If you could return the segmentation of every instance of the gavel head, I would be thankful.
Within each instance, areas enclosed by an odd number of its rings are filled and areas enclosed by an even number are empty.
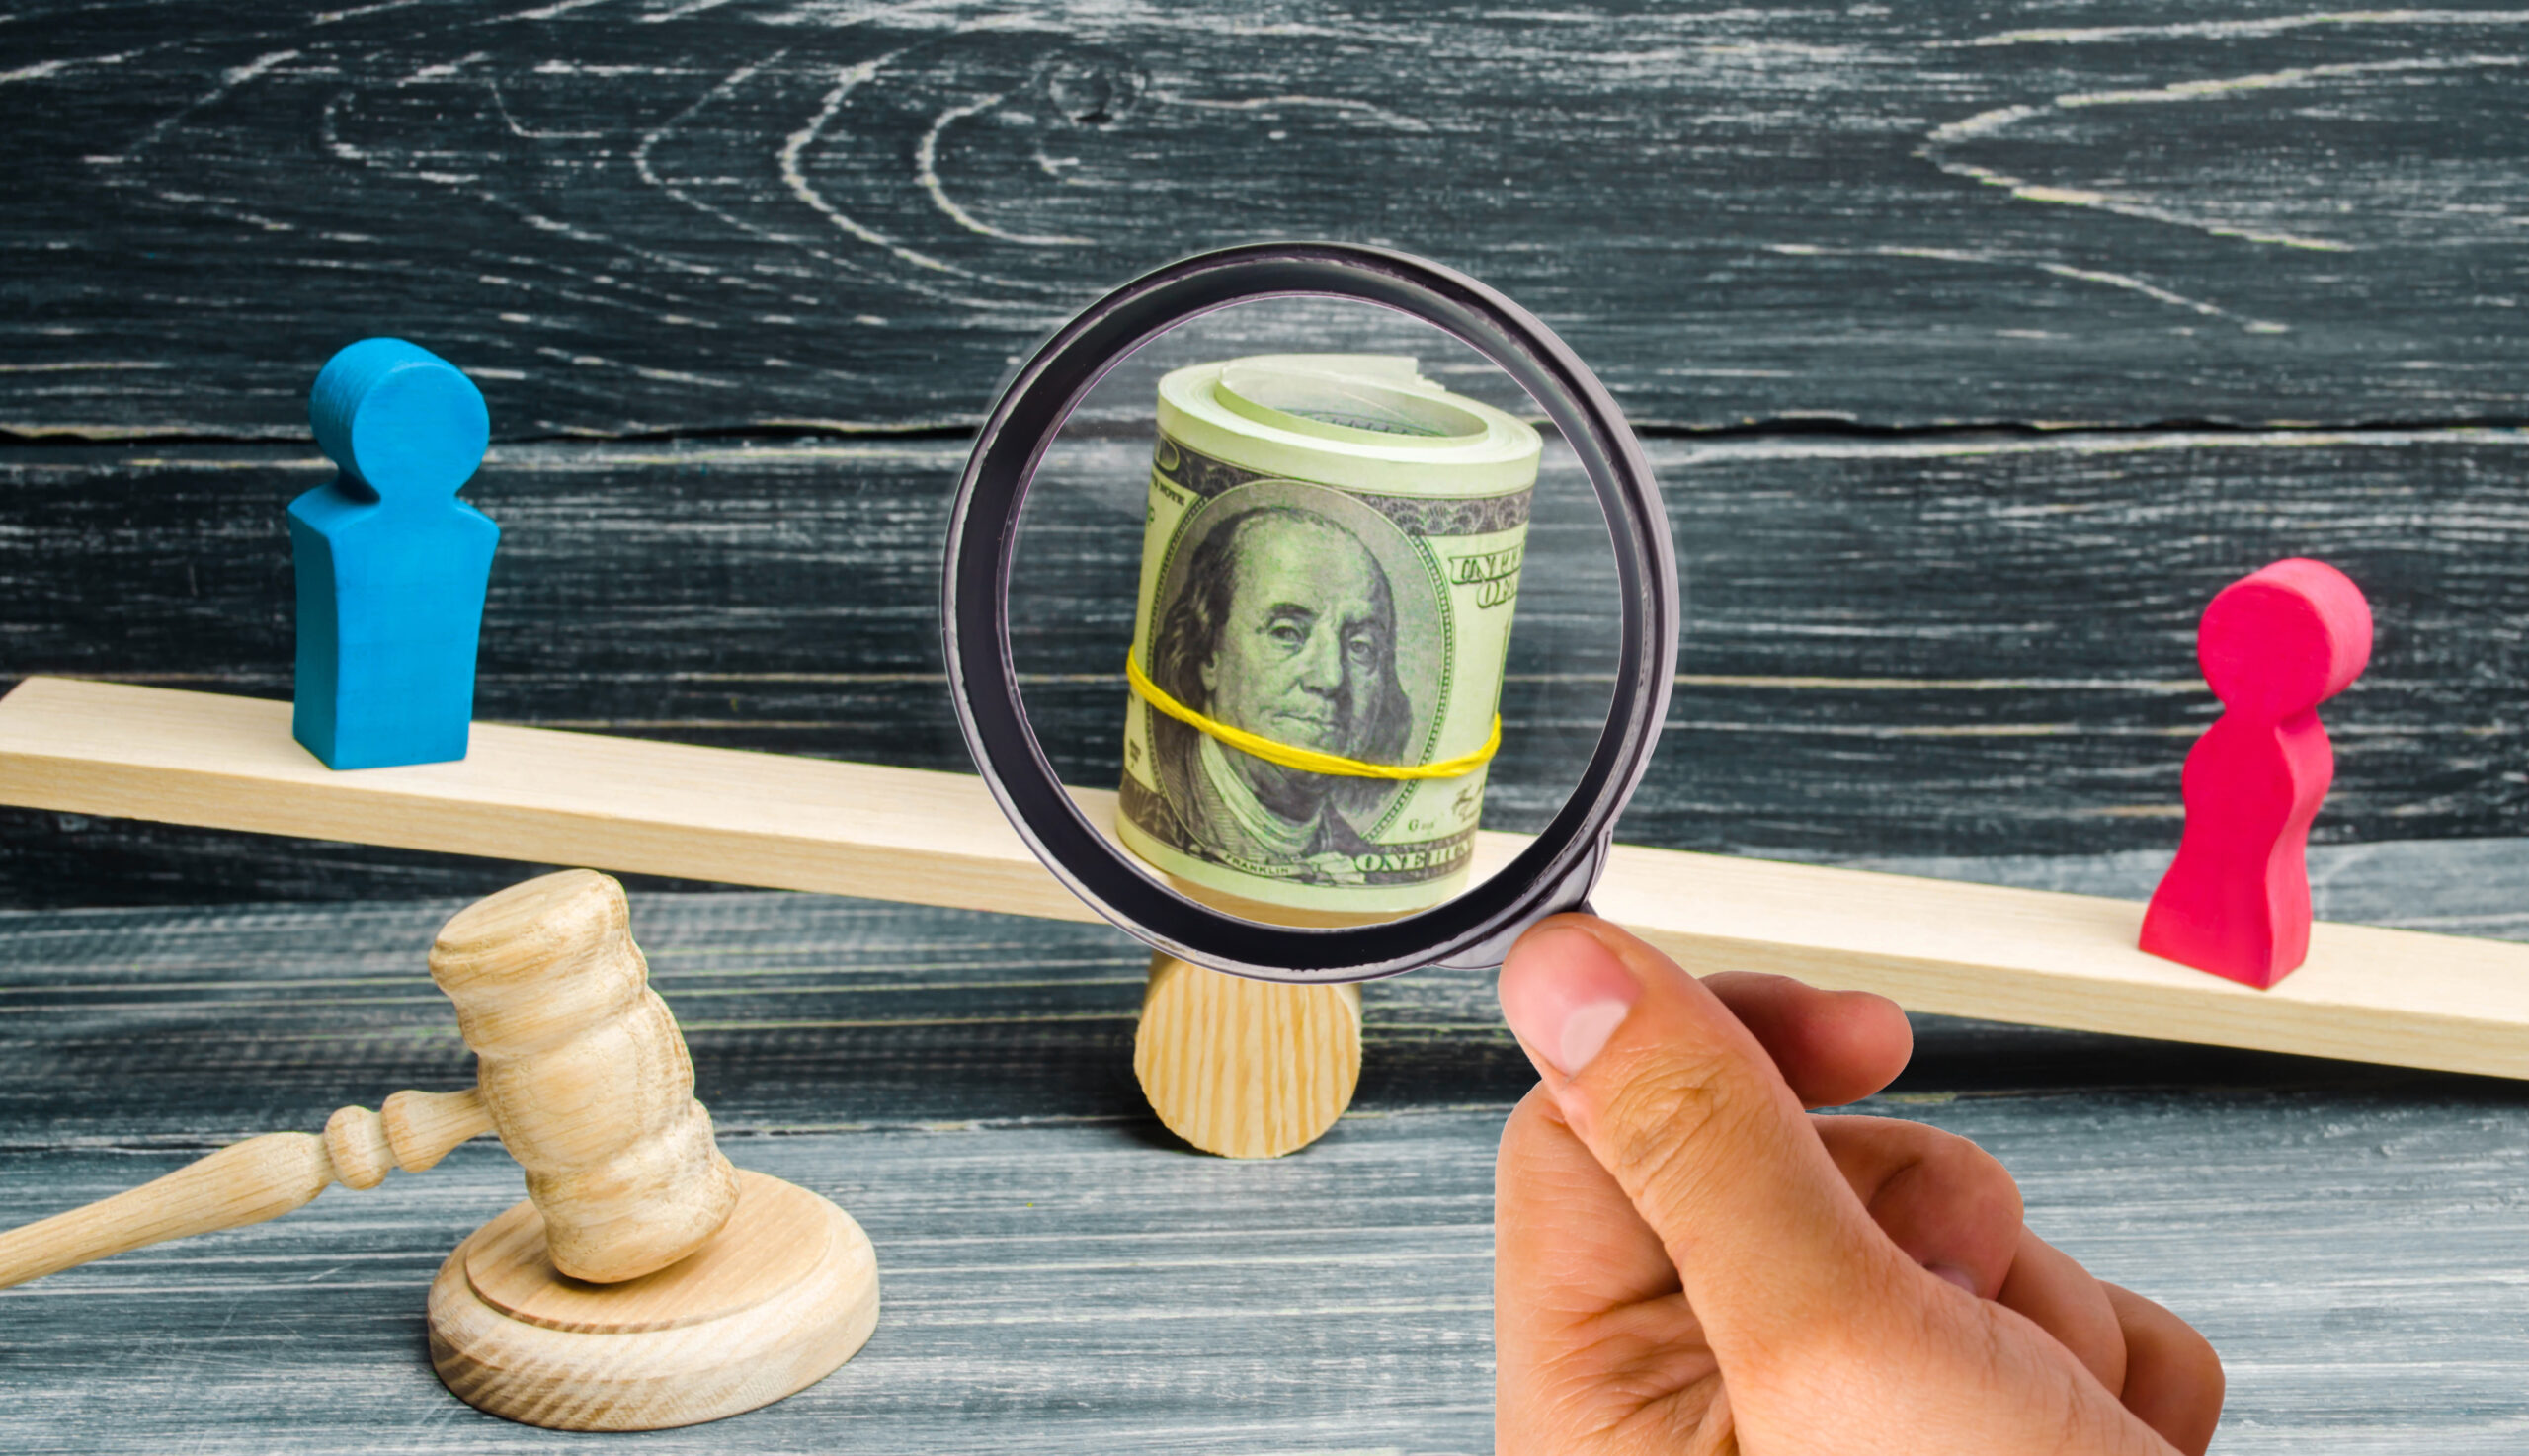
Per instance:
[[[739,1194],[733,1168],[715,1147],[708,1113],[693,1095],[693,1070],[685,1043],[668,1008],[647,985],[645,960],[629,934],[627,906],[619,883],[594,871],[571,870],[524,882],[462,910],[442,929],[430,955],[432,978],[455,1002],[462,1037],[478,1056],[479,1092],[505,1148],[526,1170],[527,1190],[542,1216],[552,1262],[564,1275],[613,1283],[662,1268],[699,1248],[726,1223]]]

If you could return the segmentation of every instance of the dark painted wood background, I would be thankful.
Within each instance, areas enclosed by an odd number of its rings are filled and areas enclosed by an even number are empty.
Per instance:
[[[2112,851],[2169,846],[2180,757],[2213,708],[2191,670],[2192,616],[2223,582],[2284,553],[2323,555],[2363,584],[2381,620],[2373,670],[2329,714],[2341,761],[2323,841],[2516,836],[2529,826],[2523,625],[2528,600],[2529,20],[2516,11],[2315,15],[2288,3],[1491,8],[1421,3],[846,5],[686,1],[298,6],[29,2],[0,15],[0,673],[63,672],[286,696],[291,639],[284,502],[322,477],[303,429],[306,384],[334,347],[372,332],[420,340],[473,372],[491,401],[497,445],[471,496],[502,523],[478,706],[486,717],[942,768],[963,766],[939,676],[934,586],[946,492],[1001,375],[1067,311],[1145,267],[1207,245],[1289,234],[1422,251],[1498,283],[1564,331],[1652,439],[1687,573],[1689,631],[1669,736],[1625,834],[1648,842],[1807,857]],[[511,879],[513,867],[12,812],[0,815],[0,905],[463,892]],[[1069,766],[1098,778],[1121,631],[1109,595],[1037,642]],[[1512,686],[1511,737],[1552,746],[1592,699],[1540,670]],[[1591,607],[1549,552],[1529,574],[1523,620],[1586,619]],[[1071,524],[1082,570],[1114,568],[1135,546],[1086,515]],[[1543,800],[1504,790],[1493,822],[1515,825]]]

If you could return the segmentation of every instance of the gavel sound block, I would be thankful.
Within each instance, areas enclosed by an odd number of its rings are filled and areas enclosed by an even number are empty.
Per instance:
[[[428,1296],[432,1362],[450,1391],[482,1410],[527,1423],[566,1429],[650,1429],[715,1419],[780,1399],[820,1380],[854,1355],[873,1332],[878,1302],[874,1252],[857,1224],[826,1198],[776,1178],[734,1170],[716,1148],[679,1028],[648,983],[619,884],[581,869],[530,881],[470,906],[448,923],[430,952],[433,977],[456,1004],[462,1035],[478,1057],[478,1087],[460,1093],[396,1092],[378,1113],[353,1106],[334,1113],[323,1136],[279,1132],[232,1146],[142,1187],[0,1236],[0,1287],[160,1241],[271,1219],[306,1203],[332,1182],[372,1188],[392,1167],[420,1173],[467,1138],[492,1129],[525,1168],[529,1197],[467,1238],[441,1267]]]

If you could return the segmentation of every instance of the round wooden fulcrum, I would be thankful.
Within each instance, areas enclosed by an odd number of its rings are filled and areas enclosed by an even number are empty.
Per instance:
[[[698,1252],[661,1270],[613,1285],[583,1282],[556,1272],[546,1252],[542,1219],[531,1202],[522,1202],[476,1231],[445,1262],[429,1292],[429,1336],[434,1367],[450,1391],[480,1410],[525,1423],[559,1429],[621,1430],[664,1428],[716,1419],[771,1403],[812,1385],[847,1361],[869,1338],[879,1310],[875,1252],[857,1224],[828,1199],[777,1178],[740,1170],[738,1202],[724,1228]]]
[[[1134,1069],[1147,1099],[1169,1129],[1201,1151],[1238,1159],[1277,1158],[1305,1147],[1327,1132],[1346,1109],[1356,1089],[1362,1059],[1360,994],[1357,985],[1290,985],[1235,977],[1159,953],[1154,956],[1135,1040]]]

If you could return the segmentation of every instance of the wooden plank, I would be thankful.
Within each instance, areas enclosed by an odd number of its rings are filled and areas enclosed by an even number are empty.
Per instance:
[[[2529,834],[2529,735],[2514,708],[2529,603],[2529,518],[2516,487],[2529,435],[2486,432],[2096,436],[1929,442],[1655,442],[1686,582],[1687,628],[1671,724],[1624,831],[1636,843],[1798,859],[2172,850],[2179,762],[2215,706],[2192,671],[2192,620],[2219,586],[2265,561],[2296,552],[2337,561],[2365,586],[2381,625],[2373,669],[2326,712],[2340,767],[2317,833],[2323,844]],[[966,768],[938,661],[936,585],[946,496],[965,448],[944,443],[838,445],[508,445],[471,493],[506,526],[487,615],[478,713],[495,720],[950,770]],[[324,468],[304,449],[0,450],[0,581],[6,668],[279,696],[289,692],[290,597],[280,506]],[[1117,439],[1066,453],[1029,520],[1019,630],[1047,741],[1071,782],[1113,779],[1138,537],[1138,446]],[[521,874],[346,846],[294,847],[0,811],[0,905],[482,893]],[[1524,830],[1542,823],[1606,652],[1601,544],[1568,467],[1550,458],[1512,650],[1507,756],[1486,808],[1489,825]]]
[[[835,1196],[876,1240],[887,1301],[876,1339],[842,1375],[800,1398],[731,1421],[643,1439],[661,1452],[1165,1451],[1490,1450],[1491,1157],[1503,1114],[1533,1080],[1499,1022],[1489,975],[1433,971],[1364,988],[1370,1055],[1356,1111],[1310,1151],[1267,1166],[1187,1156],[1140,1106],[1128,1066],[1142,956],[1110,929],[808,895],[635,895],[634,929],[693,1047],[697,1087],[734,1161]],[[2034,1227],[2106,1276],[2166,1302],[2209,1333],[2230,1365],[2223,1452],[2510,1452],[2529,1414],[2516,1290],[2529,1273],[2529,1229],[2518,1195],[2529,1126],[2515,1086],[1926,1018],[1907,1081],[1858,1110],[1922,1120],[1980,1140],[2018,1177]],[[451,902],[200,910],[88,911],[0,917],[0,1226],[122,1189],[226,1140],[320,1122],[332,1107],[399,1086],[456,1086],[468,1061],[421,962]],[[364,1195],[337,1189],[286,1220],[101,1262],[0,1296],[0,1448],[26,1453],[555,1451],[569,1439],[473,1415],[432,1381],[420,1343],[421,1291],[448,1248],[521,1194],[517,1171],[487,1140]],[[2402,895],[2419,916],[2451,908],[2420,880]],[[2372,897],[2406,883],[2348,873]]]
[[[253,7],[31,0],[10,11],[0,273],[18,303],[0,329],[0,424],[23,435],[293,438],[315,366],[355,336],[406,332],[479,374],[503,439],[672,431],[959,427],[975,418],[1013,356],[1097,292],[1177,254],[1260,236],[1332,236],[1418,249],[1485,277],[1553,320],[1643,421],[1700,427],[1823,416],[1897,427],[1948,422],[2518,420],[2524,407],[2521,45],[2516,12],[2416,8],[2315,14],[2257,0],[2146,0],[2091,17],[2040,0],[1969,8],[1754,6],[1673,12],[1607,3],[1497,8],[1234,0],[1121,9],[1021,0],[863,12],[784,3]]]
[[[1594,906],[1701,975],[1728,969],[1772,970],[1817,984],[1879,991],[1911,1010],[2495,1075],[2529,1076],[2529,955],[2507,942],[2319,923],[2305,966],[2270,991],[2256,992],[2136,950],[2144,906],[2135,902],[1620,847],[1592,899]]]
[[[0,797],[47,809],[136,817],[316,839],[375,840],[400,848],[579,862],[598,867],[1080,921],[1092,914],[1041,869],[974,777],[478,723],[463,762],[334,773],[290,738],[288,703],[38,677],[0,699]],[[1082,791],[1084,809],[1101,823],[1112,818],[1112,792]]]
[[[1069,920],[1088,915],[1028,854],[976,780],[949,775],[482,724],[464,762],[332,774],[288,738],[286,704],[117,685],[35,678],[0,699],[0,798],[42,808],[566,862]],[[2258,993],[2135,950],[2140,906],[2126,902],[1622,847],[1593,897],[1600,910],[1699,971],[1753,966],[1886,994],[1914,1010],[2467,1072],[2529,1078],[2529,949],[2502,942],[2326,924],[2314,930],[2310,962],[2275,990]],[[1480,875],[1516,853],[1519,837],[1488,831],[1477,854]],[[1075,790],[1092,823],[1112,819],[1108,794]]]

